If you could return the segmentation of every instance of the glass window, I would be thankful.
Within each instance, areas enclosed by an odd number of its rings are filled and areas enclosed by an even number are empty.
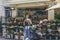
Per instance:
[[[10,15],[11,11],[9,7],[5,7],[5,16],[7,17],[12,16]]]
[[[17,14],[18,17],[23,16],[23,10],[22,9],[18,9],[18,16]]]

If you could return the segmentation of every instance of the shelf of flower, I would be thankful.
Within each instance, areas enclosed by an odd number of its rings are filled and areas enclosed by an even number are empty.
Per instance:
[[[7,20],[5,25],[6,25],[6,31],[8,36],[13,39],[20,39],[22,35],[23,36],[23,29],[24,27],[23,27],[23,21],[19,20],[20,19],[12,18],[12,17],[7,18]],[[54,36],[59,33],[58,32],[60,33],[60,28],[57,28],[57,26],[56,26],[57,24],[55,22],[48,22],[47,24],[44,24],[43,22],[42,27],[41,27],[41,32],[43,34],[45,33],[46,36],[48,37],[48,36],[51,36],[51,35]],[[39,31],[39,27],[37,27],[37,24],[35,24],[32,26],[32,30]],[[57,32],[57,31],[59,31]]]
[[[23,34],[23,22],[21,22],[21,21],[11,17],[9,17],[8,19],[7,17],[6,25],[5,23],[6,27],[7,37],[9,34],[9,38],[14,39],[20,39],[20,36],[24,35]]]

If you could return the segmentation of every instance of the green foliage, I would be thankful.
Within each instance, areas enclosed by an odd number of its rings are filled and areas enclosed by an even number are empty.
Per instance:
[[[60,11],[56,17],[58,19],[60,19]]]

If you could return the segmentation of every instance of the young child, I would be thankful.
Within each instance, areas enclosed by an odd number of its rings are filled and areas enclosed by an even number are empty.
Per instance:
[[[40,21],[37,25],[38,29],[42,30],[41,29],[43,21]]]
[[[38,35],[40,35],[42,37],[41,29],[43,21],[41,21],[36,25],[38,26],[38,30],[37,31]]]

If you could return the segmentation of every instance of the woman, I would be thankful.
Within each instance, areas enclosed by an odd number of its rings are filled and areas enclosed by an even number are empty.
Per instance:
[[[26,17],[24,21],[24,27],[25,25],[24,30],[24,40],[26,40],[26,33],[28,33],[28,40],[30,40],[30,27],[32,23],[30,18],[29,20],[29,16],[27,14]]]

